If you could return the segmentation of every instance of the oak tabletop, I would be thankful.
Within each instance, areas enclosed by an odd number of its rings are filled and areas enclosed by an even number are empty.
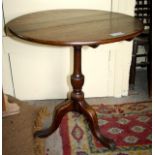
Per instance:
[[[12,34],[22,39],[38,43],[62,46],[88,45],[92,46],[107,43],[111,43],[124,40],[128,40],[132,39],[138,35],[143,31],[143,27],[142,23],[133,17],[127,15],[105,11],[97,10],[85,10],[75,9],[71,10],[65,9],[67,10],[51,10],[32,13],[21,16],[16,18],[12,20],[6,24],[6,30],[12,33],[8,33],[9,37]]]

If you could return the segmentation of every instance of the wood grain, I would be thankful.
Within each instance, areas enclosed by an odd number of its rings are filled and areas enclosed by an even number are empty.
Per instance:
[[[138,35],[143,31],[143,26],[141,22],[134,18],[130,16],[122,14],[103,11],[95,10],[48,10],[50,11],[45,11],[33,13],[18,17],[18,18],[14,19],[8,23],[7,22],[6,28],[7,32],[9,30],[11,33],[23,39],[44,44],[58,45],[60,46],[81,45],[86,45],[95,46],[101,44],[110,43],[124,40],[128,40],[133,38]],[[123,34],[119,36],[111,36],[112,33],[116,33],[121,31]],[[6,34],[10,35],[9,33]]]

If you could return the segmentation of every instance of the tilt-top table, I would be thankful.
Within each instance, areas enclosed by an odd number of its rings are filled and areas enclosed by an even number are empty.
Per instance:
[[[71,94],[71,98],[63,103],[56,107],[53,122],[49,128],[41,131],[37,131],[34,136],[42,137],[46,137],[53,133],[59,126],[63,117],[67,112],[71,111],[75,111],[80,113],[84,115],[87,119],[91,130],[93,134],[104,146],[114,149],[115,147],[115,143],[113,140],[106,137],[101,134],[98,124],[98,122],[95,110],[89,105],[85,102],[84,94],[82,91],[82,87],[84,83],[84,76],[81,70],[81,50],[84,45],[90,46],[94,48],[101,44],[111,43],[120,41],[125,40],[131,40],[138,35],[143,31],[143,25],[139,21],[132,17],[127,15],[122,14],[103,11],[95,10],[48,10],[50,11],[45,11],[33,13],[21,16],[9,22],[6,26],[6,30],[10,31],[9,35],[13,34],[14,35],[22,39],[43,44],[46,44],[60,46],[72,46],[74,49],[74,69],[73,73],[71,77],[71,82],[73,89]]]

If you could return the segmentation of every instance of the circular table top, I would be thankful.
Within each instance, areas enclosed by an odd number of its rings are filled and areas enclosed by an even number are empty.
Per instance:
[[[96,10],[83,10],[55,10],[43,11],[29,14],[18,17],[7,23],[6,28],[14,35],[20,38],[30,41],[39,43],[46,44],[61,46],[89,45],[91,46],[96,45],[115,42],[124,40],[128,40],[132,39],[138,35],[143,31],[143,27],[142,23],[133,17],[126,15],[122,14]]]

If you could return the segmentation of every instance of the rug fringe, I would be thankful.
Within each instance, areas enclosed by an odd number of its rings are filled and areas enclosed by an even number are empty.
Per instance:
[[[48,117],[50,114],[47,107],[41,107],[38,112],[37,115],[36,120],[35,118],[33,132],[35,132],[42,129],[43,127],[43,123],[44,119]],[[35,155],[44,155],[45,153],[45,147],[44,143],[45,139],[36,137],[34,140],[34,149]]]

